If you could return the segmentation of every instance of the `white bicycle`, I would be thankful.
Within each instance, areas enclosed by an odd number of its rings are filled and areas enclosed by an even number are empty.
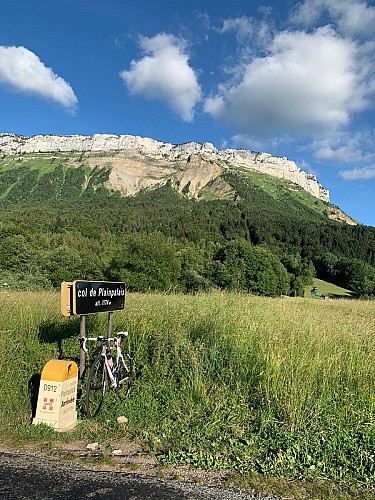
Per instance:
[[[116,391],[117,397],[121,400],[129,397],[133,378],[133,362],[129,353],[121,350],[121,345],[124,339],[128,336],[128,332],[119,332],[116,337],[102,337],[88,338],[84,337],[82,340],[82,348],[87,354],[86,341],[100,341],[102,344],[101,352],[94,360],[90,368],[86,389],[86,413],[88,417],[95,417],[101,410],[107,386]],[[112,352],[116,349],[116,355],[113,360]]]

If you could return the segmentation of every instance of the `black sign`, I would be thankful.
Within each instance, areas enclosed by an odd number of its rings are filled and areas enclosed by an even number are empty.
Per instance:
[[[76,281],[73,284],[73,314],[80,315],[90,314],[100,312],[109,312],[117,310],[123,310],[125,301],[125,283],[122,282]]]

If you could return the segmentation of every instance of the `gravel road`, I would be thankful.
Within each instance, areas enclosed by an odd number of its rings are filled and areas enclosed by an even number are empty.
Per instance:
[[[115,471],[110,469],[95,468],[75,463],[65,462],[17,453],[0,452],[0,498],[5,500],[55,500],[64,498],[85,499],[101,498],[111,500],[167,499],[171,500],[178,499],[238,500],[243,499],[276,500],[277,497],[258,493],[250,494],[237,491],[197,485],[197,484]]]

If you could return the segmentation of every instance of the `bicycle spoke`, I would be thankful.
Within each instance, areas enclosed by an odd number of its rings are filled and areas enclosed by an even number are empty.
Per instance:
[[[107,376],[105,368],[103,356],[98,356],[94,361],[91,367],[87,384],[86,401],[86,412],[89,417],[93,417],[97,415],[101,409],[103,401],[106,388]]]
[[[132,375],[133,370],[132,365],[132,359],[129,354],[125,353],[124,356],[124,361],[120,359],[120,363],[117,372],[117,385],[116,389],[117,395],[120,400],[127,398],[130,394],[133,376]]]

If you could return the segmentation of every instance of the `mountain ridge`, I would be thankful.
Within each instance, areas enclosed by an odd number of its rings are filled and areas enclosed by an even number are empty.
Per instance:
[[[295,162],[284,157],[275,157],[268,153],[251,151],[244,149],[217,149],[213,144],[192,142],[181,144],[171,144],[144,137],[128,135],[96,134],[92,136],[80,135],[71,135],[65,136],[50,134],[42,134],[29,137],[10,133],[0,133],[0,154],[4,156],[37,153],[60,153],[64,152],[87,153],[111,152],[118,163],[112,170],[108,185],[129,195],[134,194],[140,189],[162,184],[168,176],[174,177],[179,191],[194,197],[199,197],[201,192],[206,186],[214,184],[214,189],[229,194],[228,187],[220,181],[221,172],[231,168],[238,168],[262,173],[294,183],[316,198],[329,203],[329,191],[318,182],[316,176],[299,168]],[[155,162],[164,170],[171,170],[162,172],[155,167]],[[146,176],[142,172],[142,164],[146,169]]]

